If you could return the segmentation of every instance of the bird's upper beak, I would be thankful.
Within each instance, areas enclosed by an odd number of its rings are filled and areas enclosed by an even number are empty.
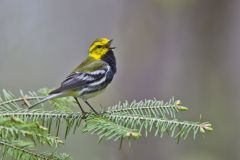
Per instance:
[[[111,42],[112,44],[113,39],[109,40],[109,41],[106,45],[107,48],[111,49],[115,49],[117,47],[111,47]]]

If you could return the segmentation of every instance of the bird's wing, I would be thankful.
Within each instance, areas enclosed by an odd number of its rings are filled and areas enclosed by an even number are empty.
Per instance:
[[[57,89],[51,92],[50,94],[59,93],[59,92],[75,90],[82,88],[83,88],[87,85],[97,81],[104,77],[106,73],[108,70],[108,66],[106,62],[99,60],[98,61],[94,61],[83,67],[77,69],[71,74],[62,82],[60,87]]]

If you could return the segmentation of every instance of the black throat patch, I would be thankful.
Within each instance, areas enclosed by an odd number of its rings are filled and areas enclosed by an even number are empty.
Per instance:
[[[102,60],[109,64],[111,68],[114,73],[115,74],[117,70],[116,65],[116,60],[114,54],[112,50],[110,50],[100,59]]]

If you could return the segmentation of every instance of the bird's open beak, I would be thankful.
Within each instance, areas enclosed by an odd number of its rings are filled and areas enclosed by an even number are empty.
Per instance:
[[[107,48],[111,49],[115,49],[117,47],[111,47],[111,42],[112,44],[113,39],[109,40],[109,41],[106,45]]]

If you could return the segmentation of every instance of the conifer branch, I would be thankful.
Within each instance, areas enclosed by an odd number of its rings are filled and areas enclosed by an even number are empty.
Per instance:
[[[19,158],[25,159],[42,160],[48,159],[47,158],[47,156],[42,155],[29,150],[22,146],[16,146],[17,142],[14,142],[14,144],[12,144],[8,142],[6,142],[2,140],[0,140],[0,145],[3,146],[2,149],[1,148],[3,154],[2,155],[1,159],[3,159],[8,156],[10,156],[15,159],[21,159]]]
[[[44,153],[40,153],[34,152],[32,148],[29,147],[29,144],[25,145],[27,144],[22,142],[17,141],[13,142],[10,143],[0,139],[0,143],[2,152],[2,156],[1,159],[4,159],[10,156],[14,159],[19,160],[72,160],[70,156],[66,154],[62,154],[50,153],[51,154]]]
[[[50,135],[54,132],[57,136],[60,131],[60,127],[65,129],[65,138],[72,132],[82,131],[84,133],[97,134],[99,137],[99,142],[103,139],[113,139],[114,141],[131,140],[138,139],[143,135],[148,136],[150,132],[155,133],[155,136],[159,135],[162,137],[166,132],[172,137],[179,139],[186,139],[191,132],[195,140],[198,133],[204,134],[207,131],[213,130],[211,124],[207,122],[203,122],[181,121],[178,117],[179,112],[188,110],[188,108],[182,105],[180,101],[172,98],[169,102],[165,103],[156,99],[150,100],[146,100],[120,103],[114,106],[110,106],[106,110],[102,110],[99,116],[91,112],[85,115],[78,112],[73,112],[72,109],[76,105],[72,98],[61,98],[52,100],[39,106],[39,109],[28,110],[27,108],[38,101],[46,95],[49,91],[48,89],[44,89],[37,93],[33,92],[26,94],[21,93],[21,98],[14,96],[11,92],[4,90],[3,95],[0,99],[0,144],[10,152],[3,152],[6,153],[14,153],[15,155],[7,154],[17,159],[16,157],[26,156],[25,159],[29,159],[29,155],[39,160],[45,156],[53,155],[52,160],[58,156],[59,160],[66,159],[70,159],[71,157],[67,155],[45,154],[39,154],[31,151],[35,144],[46,144],[56,147],[63,142],[57,137]],[[16,141],[22,141],[24,136],[28,139],[23,140],[26,143],[33,142],[33,147],[21,148]],[[44,109],[48,107],[48,111]]]
[[[47,143],[48,145],[57,147],[58,144],[62,144],[63,142],[57,137],[49,135],[47,131],[48,131],[48,129],[42,126],[37,123],[33,122],[23,122],[23,121],[19,119],[14,117],[9,117],[11,118],[1,118],[0,121],[0,138],[5,139],[12,140],[16,140],[20,139],[24,137],[25,139],[27,138],[34,142],[35,143],[37,142],[43,144]]]

